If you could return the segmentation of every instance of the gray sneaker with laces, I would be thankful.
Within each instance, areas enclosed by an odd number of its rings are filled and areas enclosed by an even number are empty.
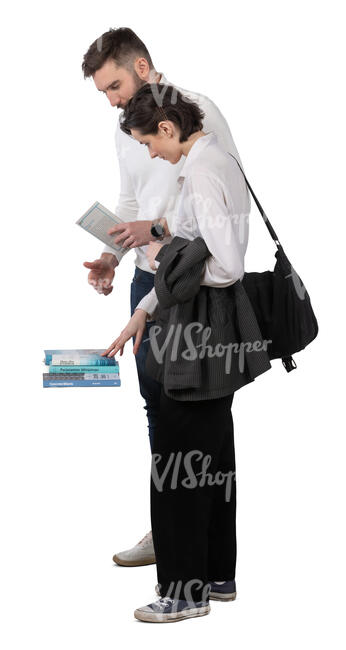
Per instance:
[[[203,601],[196,603],[187,602],[186,600],[178,600],[165,597],[163,598],[159,598],[157,601],[146,606],[141,607],[135,610],[134,614],[135,618],[141,621],[159,623],[177,622],[189,618],[207,615],[210,611],[210,607],[209,603]]]

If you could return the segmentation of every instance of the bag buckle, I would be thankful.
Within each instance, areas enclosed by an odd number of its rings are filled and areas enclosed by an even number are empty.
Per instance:
[[[287,356],[282,358],[282,362],[287,372],[289,372],[294,369],[298,367],[297,366],[292,356]]]

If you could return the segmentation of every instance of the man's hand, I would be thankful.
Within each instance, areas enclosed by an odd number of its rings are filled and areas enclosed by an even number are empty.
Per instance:
[[[136,337],[132,353],[137,354],[145,329],[147,316],[147,312],[141,309],[136,309],[132,317],[126,327],[122,331],[119,337],[113,341],[113,342],[101,356],[107,356],[111,358],[120,350],[120,356],[122,356],[125,343],[134,336]]]
[[[125,248],[132,248],[146,245],[152,241],[156,241],[155,237],[152,236],[150,231],[152,224],[152,220],[137,220],[139,221],[134,221],[118,224],[111,228],[108,232],[109,235],[118,234],[114,240],[115,243]],[[166,220],[165,221],[164,227],[165,231],[165,236],[170,236]]]
[[[146,256],[148,260],[150,268],[156,272],[157,268],[155,264],[155,258],[161,248],[163,244],[162,244],[158,242],[150,242],[147,249],[146,250]]]
[[[88,277],[89,284],[93,286],[98,293],[106,295],[110,294],[113,290],[112,283],[115,274],[114,269],[118,264],[117,258],[113,254],[103,253],[100,259],[90,262],[84,262],[83,265],[90,270]]]

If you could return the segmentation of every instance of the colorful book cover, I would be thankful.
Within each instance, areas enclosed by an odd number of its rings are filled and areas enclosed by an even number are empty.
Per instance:
[[[105,366],[110,365],[114,366],[118,363],[115,358],[102,357],[101,354],[106,350],[102,349],[71,349],[67,350],[44,350],[45,356],[44,362],[46,365],[67,366]]]
[[[85,366],[59,366],[51,365],[47,366],[47,368],[51,374],[66,374],[70,373],[74,374],[81,373],[79,374],[93,373],[97,372],[100,373],[105,372],[105,368],[108,373],[119,374],[119,367],[117,363],[116,365],[98,366],[93,365]]]
[[[78,378],[78,379],[67,378],[62,380],[56,380],[52,378],[48,375],[49,379],[43,378],[43,387],[108,387],[112,387],[121,385],[120,379],[110,380],[96,380],[88,379],[86,380]]]
[[[77,373],[43,373],[44,380],[54,381],[75,380],[101,380],[116,380],[120,379],[119,373],[108,373],[108,366],[105,372],[99,372]]]

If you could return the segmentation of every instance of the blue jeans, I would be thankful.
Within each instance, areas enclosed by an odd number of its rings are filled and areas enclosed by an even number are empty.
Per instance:
[[[157,382],[146,374],[145,369],[146,358],[149,348],[149,330],[155,324],[155,320],[147,323],[139,349],[135,356],[139,383],[140,392],[145,401],[144,409],[146,409],[148,421],[149,437],[151,449],[153,445],[154,431],[157,424],[160,407],[160,402],[161,384]],[[142,270],[136,267],[133,279],[131,285],[131,317],[140,300],[154,287],[154,274]],[[135,337],[133,337],[133,342],[135,341]]]

